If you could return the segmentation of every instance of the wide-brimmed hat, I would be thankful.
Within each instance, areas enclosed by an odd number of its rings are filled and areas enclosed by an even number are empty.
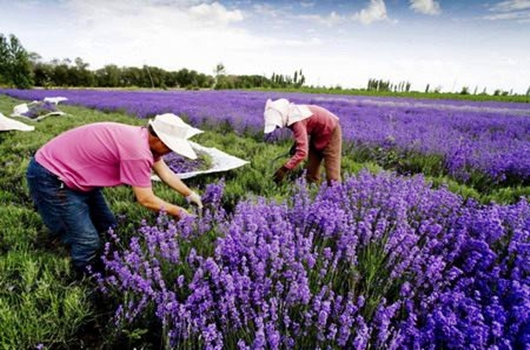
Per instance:
[[[281,128],[292,125],[294,123],[308,118],[313,115],[309,108],[305,105],[301,105],[295,104],[284,98],[280,98],[280,99],[273,101],[269,99],[266,101],[264,113],[264,133],[270,133],[278,127]]]
[[[168,112],[167,114],[157,115],[154,119],[149,121],[150,124],[160,140],[170,149],[174,152],[191,159],[196,159],[197,156],[190,143],[187,139],[195,135],[203,132],[203,131],[195,128],[186,123],[179,117]]]

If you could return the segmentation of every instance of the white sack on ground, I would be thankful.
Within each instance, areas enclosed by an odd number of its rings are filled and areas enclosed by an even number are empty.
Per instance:
[[[29,103],[23,103],[15,106],[13,109],[12,117],[22,117],[34,121],[39,121],[49,116],[61,116],[67,114],[57,109],[56,105],[63,99],[59,97],[60,98],[46,98],[42,101],[33,101]]]
[[[45,102],[50,102],[55,104],[56,105],[60,102],[68,100],[66,97],[46,97],[42,100]]]
[[[34,130],[34,126],[27,125],[19,121],[11,119],[7,117],[5,117],[1,112],[0,115],[0,131],[18,130],[21,131],[32,131]]]
[[[234,156],[228,154],[215,148],[208,148],[194,142],[190,142],[192,148],[200,153],[204,153],[211,157],[211,166],[208,170],[195,171],[183,173],[177,173],[177,176],[181,179],[185,179],[193,177],[198,175],[218,172],[222,172],[230,170],[235,169],[249,163],[249,162]],[[153,175],[151,180],[160,181],[159,176]]]

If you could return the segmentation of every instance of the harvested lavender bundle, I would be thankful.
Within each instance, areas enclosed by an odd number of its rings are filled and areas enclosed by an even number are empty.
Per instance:
[[[40,102],[34,103],[30,106],[27,112],[22,113],[22,115],[30,119],[38,119],[45,116],[49,114],[58,113],[63,114],[57,108],[55,104],[50,102],[44,101],[45,102]]]
[[[180,155],[176,153],[172,152],[164,156],[164,160],[173,172],[178,173],[176,174],[197,171],[202,171],[207,170],[211,168],[212,162],[211,156],[203,152],[196,151],[197,159],[193,160]]]

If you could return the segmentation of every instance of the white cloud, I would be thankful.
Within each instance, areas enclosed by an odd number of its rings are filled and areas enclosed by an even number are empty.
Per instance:
[[[154,65],[169,70],[176,70],[184,67],[208,73],[213,69],[216,61],[222,61],[230,50],[252,49],[254,41],[246,31],[233,26],[244,19],[243,11],[228,9],[216,1],[209,4],[193,1],[154,1],[140,0],[118,1],[90,0],[92,1],[72,0],[67,3],[73,28],[68,34],[76,39],[70,42],[69,56],[74,52],[74,57],[82,57],[93,69],[112,63],[122,66],[140,66],[144,64]]]
[[[301,1],[300,4],[301,7],[304,8],[312,8],[314,7],[314,3],[312,2]]]
[[[326,17],[321,18],[321,22],[329,26],[331,26],[339,24],[343,21],[343,17],[339,15],[334,11],[333,11]]]
[[[94,20],[108,19],[112,16],[111,22],[115,20],[132,20],[131,26],[140,22],[150,21],[159,22],[157,18],[164,19],[177,21],[185,19],[186,21],[203,25],[225,26],[231,23],[243,20],[243,12],[239,10],[229,10],[224,6],[218,2],[209,3],[191,0],[175,0],[171,1],[167,0],[140,0],[118,1],[96,0],[87,1],[81,0],[67,0],[65,5],[69,8],[86,23],[90,23]]]
[[[297,17],[302,18],[311,21],[315,21],[317,22],[331,27],[339,24],[343,22],[345,19],[344,17],[339,15],[334,11],[327,16],[311,15],[302,15]]]
[[[363,9],[357,13],[353,17],[354,19],[359,21],[364,24],[369,24],[373,22],[378,21],[388,20],[386,6],[383,0],[370,0],[368,7]]]
[[[530,9],[530,0],[509,0],[507,1],[502,1],[498,3],[491,6],[489,10],[495,11],[506,12],[517,11],[521,10]]]
[[[278,8],[272,6],[268,4],[254,4],[253,7],[255,13],[260,16],[269,16],[273,18],[276,18],[280,17],[283,12]]]
[[[490,93],[495,88],[526,93],[529,83],[520,77],[530,76],[530,55],[528,46],[523,44],[529,33],[527,25],[502,26],[508,32],[496,33],[485,40],[484,32],[495,31],[496,25],[484,20],[480,31],[468,30],[464,41],[450,29],[440,32],[436,42],[431,45],[417,37],[417,27],[407,27],[410,21],[404,21],[399,29],[390,33],[387,24],[393,22],[388,16],[384,0],[365,0],[365,9],[355,14],[341,12],[340,7],[326,6],[324,12],[317,4],[306,12],[297,0],[286,5],[276,2],[261,2],[258,7],[254,1],[242,0],[228,2],[221,0],[36,0],[15,2],[9,0],[0,0],[0,32],[17,34],[26,49],[39,53],[45,60],[81,57],[94,70],[111,63],[121,66],[155,66],[168,70],[191,69],[211,75],[217,63],[223,63],[229,74],[290,74],[302,68],[308,84],[331,86],[364,87],[369,78],[380,78],[394,82],[410,81],[415,89],[422,91],[428,83],[431,87],[442,86],[443,90],[458,91],[461,83],[471,88],[487,86]],[[491,19],[509,19],[530,21],[528,11],[529,1],[512,1],[492,0],[496,5],[488,7]],[[351,23],[352,19],[367,24],[383,20],[385,25],[361,29],[357,23]],[[436,29],[435,24],[424,23],[425,35]],[[408,9],[409,1],[391,1]],[[318,24],[336,25],[332,31]],[[27,9],[30,3],[36,7]],[[311,0],[299,0],[307,3]]]
[[[440,13],[441,11],[439,2],[434,0],[411,0],[409,1],[410,5],[410,8],[415,12],[423,14],[432,15],[436,15]]]
[[[513,20],[521,22],[530,22],[530,12],[522,12],[520,11],[518,12],[501,13],[497,14],[484,16],[483,18],[487,20]]]
[[[514,21],[525,23],[530,22],[530,0],[510,0],[506,1],[502,1],[490,6],[489,5],[489,10],[495,14],[484,16],[483,18],[487,20],[491,20],[493,21],[497,20]]]
[[[206,4],[188,0],[185,7],[182,1],[162,1],[132,0],[128,1],[82,0],[69,0],[68,7],[73,28],[67,33],[75,40],[68,40],[67,49],[62,49],[60,54],[51,53],[45,49],[35,49],[47,60],[58,55],[62,57],[82,57],[85,62],[89,63],[92,70],[111,63],[120,66],[140,66],[147,64],[169,70],[177,70],[182,68],[193,69],[206,74],[211,73],[217,63],[222,62],[232,74],[269,74],[282,70],[287,73],[300,65],[295,54],[321,46],[323,42],[318,37],[290,36],[273,37],[268,33],[253,33],[234,25],[240,25],[247,16],[242,10],[229,9],[217,2]]]
[[[243,20],[243,15],[242,11],[238,10],[229,11],[222,5],[216,2],[215,2],[210,5],[204,3],[194,6],[189,9],[190,14],[197,20],[207,22],[205,23],[223,24],[227,24],[233,22],[238,22]]]

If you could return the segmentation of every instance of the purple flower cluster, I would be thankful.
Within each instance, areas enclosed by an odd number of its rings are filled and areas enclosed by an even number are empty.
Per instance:
[[[403,178],[391,173],[371,174],[364,172],[332,187],[323,186],[314,197],[302,181],[298,184],[296,193],[288,202],[278,203],[261,198],[240,202],[231,216],[220,210],[222,184],[210,185],[205,194],[209,209],[196,219],[174,222],[161,215],[156,226],[147,226],[121,250],[112,251],[108,246],[105,259],[110,274],[100,284],[120,297],[123,303],[116,313],[118,325],[124,326],[141,318],[157,317],[163,326],[163,339],[170,348],[227,348],[253,349],[308,348],[408,348],[429,349],[496,348],[500,349],[521,348],[530,343],[530,206],[525,200],[510,206],[481,206],[473,202],[466,202],[446,189],[433,190],[421,176]]]
[[[146,118],[163,113],[173,113],[187,118],[191,124],[204,128],[225,126],[241,134],[262,135],[262,114],[266,99],[285,97],[297,103],[318,104],[330,110],[340,117],[345,140],[352,146],[344,148],[349,152],[361,152],[365,149],[376,150],[384,155],[393,151],[402,157],[417,154],[441,156],[447,173],[465,182],[477,172],[498,183],[507,181],[524,182],[530,180],[530,157],[520,156],[530,154],[530,105],[521,103],[481,102],[441,100],[423,100],[336,95],[266,92],[232,91],[174,91],[168,92],[73,90],[54,90],[55,93],[68,98],[67,104],[74,104],[106,111],[125,111],[140,118]],[[23,99],[41,99],[51,94],[46,90],[18,90],[0,89],[0,93]],[[271,138],[289,136],[284,133],[278,133]]]

